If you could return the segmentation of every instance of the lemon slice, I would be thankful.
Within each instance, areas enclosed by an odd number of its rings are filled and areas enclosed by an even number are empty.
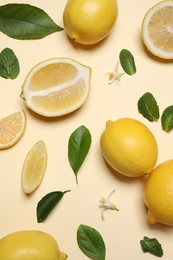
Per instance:
[[[22,111],[19,111],[1,119],[0,120],[0,149],[4,149],[9,148],[16,144],[21,138],[23,135],[25,130],[26,120],[25,114],[24,110],[20,110]]]
[[[61,116],[69,113],[77,109],[83,105],[87,98],[89,93],[90,86],[91,68],[80,63],[74,60],[67,58],[52,58],[44,61],[36,65],[28,74],[26,78],[22,87],[21,97],[24,99],[26,105],[32,110],[41,115],[49,117]]]
[[[45,145],[43,141],[38,141],[31,149],[28,153],[24,161],[22,172],[22,187],[24,192],[28,194],[31,193],[37,189],[40,185],[44,176],[47,164],[47,150]]]
[[[154,6],[145,14],[142,25],[142,36],[144,43],[150,52],[156,56],[166,59],[173,59],[173,1],[169,0],[171,1],[163,1],[159,3]]]

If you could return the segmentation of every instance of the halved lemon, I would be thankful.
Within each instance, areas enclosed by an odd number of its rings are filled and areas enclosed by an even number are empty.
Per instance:
[[[44,176],[46,170],[47,162],[47,150],[45,145],[43,141],[41,140],[42,141],[38,141],[31,149],[28,153],[24,161],[22,172],[22,185],[23,191],[27,194],[31,193],[37,189],[40,185]]]
[[[14,145],[20,140],[24,133],[26,124],[26,118],[24,110],[22,110],[15,113],[9,115],[1,119],[0,120],[0,149],[4,149],[12,147]]]
[[[51,117],[61,116],[69,113],[74,111],[83,105],[87,98],[89,93],[90,88],[91,68],[80,63],[72,59],[66,58],[52,58],[54,59],[49,59],[42,62],[33,67],[27,76],[22,87],[21,97],[24,99],[25,103],[29,108],[35,112],[44,116]]]
[[[157,56],[164,59],[173,59],[173,1],[169,0],[171,1],[165,0],[167,1],[162,1],[155,5],[145,14],[142,25],[142,36],[144,43],[150,52],[156,56]]]

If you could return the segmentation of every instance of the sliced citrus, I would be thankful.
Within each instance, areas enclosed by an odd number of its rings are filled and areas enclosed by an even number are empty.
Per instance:
[[[21,138],[23,135],[25,130],[26,120],[25,114],[24,110],[22,110],[17,112],[0,119],[0,149],[5,149],[11,147],[17,143]]]
[[[24,161],[22,172],[22,187],[25,193],[29,194],[36,190],[40,185],[44,176],[47,164],[47,150],[45,145],[43,141],[38,141],[31,149],[28,153]]]
[[[90,85],[91,72],[91,68],[80,63],[74,60],[67,58],[52,58],[44,61],[36,65],[28,74],[26,78],[22,87],[21,97],[24,99],[26,105],[32,110],[41,115],[49,117],[61,116],[71,112],[77,109],[83,105],[87,98],[89,93]]]
[[[150,52],[156,56],[166,59],[173,59],[173,1],[169,0],[171,1],[166,0],[166,1],[159,2],[159,3],[155,5],[145,14],[142,25],[142,36],[144,43]]]

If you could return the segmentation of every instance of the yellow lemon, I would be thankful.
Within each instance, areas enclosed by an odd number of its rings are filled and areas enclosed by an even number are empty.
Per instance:
[[[27,75],[22,87],[21,96],[28,107],[35,112],[41,115],[48,117],[52,117],[61,116],[72,112],[81,107],[85,102],[89,94],[90,88],[91,68],[72,59],[68,58],[52,58],[41,62],[32,68]]]
[[[19,110],[21,111],[16,112],[5,117],[1,119],[0,120],[0,150],[12,147],[14,145],[20,140],[24,133],[26,124],[26,118],[24,110]]]
[[[161,223],[167,225],[173,226],[173,171],[173,160],[168,160],[158,165],[152,172],[148,177],[145,183],[144,192],[144,201],[146,205],[148,208],[148,213],[147,217],[150,224]]]
[[[64,24],[64,28],[69,37],[75,41],[81,44],[88,45],[96,43],[100,41],[106,37],[111,31],[116,21],[118,13],[118,6],[116,0],[68,0],[64,10],[63,18]]]
[[[25,230],[27,231],[19,231],[9,234],[1,239],[0,240],[0,259],[5,260],[59,260],[63,260],[67,259],[67,255],[60,251],[58,245],[56,241],[53,237],[46,233],[41,231],[29,230]]]
[[[142,36],[144,43],[150,52],[156,56],[166,59],[173,59],[173,18],[172,20],[173,12],[173,1],[171,0],[165,0],[167,1],[162,1],[158,3],[148,10],[144,17],[142,25]]]
[[[118,172],[125,176],[134,177],[138,177],[151,172],[155,165],[157,160],[158,154],[158,148],[157,143],[153,135],[149,129],[145,125],[138,121],[134,119],[130,118],[121,118],[115,121],[111,121],[111,120],[106,123],[106,128],[102,134],[100,139],[100,143],[103,156],[109,165]]]

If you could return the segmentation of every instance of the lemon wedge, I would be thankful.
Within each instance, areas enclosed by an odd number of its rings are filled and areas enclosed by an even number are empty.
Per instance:
[[[47,164],[47,150],[45,145],[43,141],[38,141],[30,150],[27,155],[24,161],[22,172],[22,185],[23,191],[27,194],[31,193],[37,189],[40,185],[44,176]]]
[[[80,63],[72,59],[66,58],[52,58],[44,61],[38,64],[33,68],[31,69],[26,78],[22,87],[21,97],[24,99],[25,103],[30,109],[39,114],[48,117],[52,117],[61,116],[69,113],[74,111],[83,105],[87,98],[89,93],[90,88],[91,68]]]
[[[173,1],[169,0],[171,1],[162,1],[155,5],[145,14],[142,25],[142,36],[144,43],[150,52],[156,56],[165,59],[173,59]]]
[[[4,149],[12,147],[14,145],[20,140],[24,133],[26,124],[26,118],[24,110],[22,110],[17,112],[0,119],[0,149]]]

